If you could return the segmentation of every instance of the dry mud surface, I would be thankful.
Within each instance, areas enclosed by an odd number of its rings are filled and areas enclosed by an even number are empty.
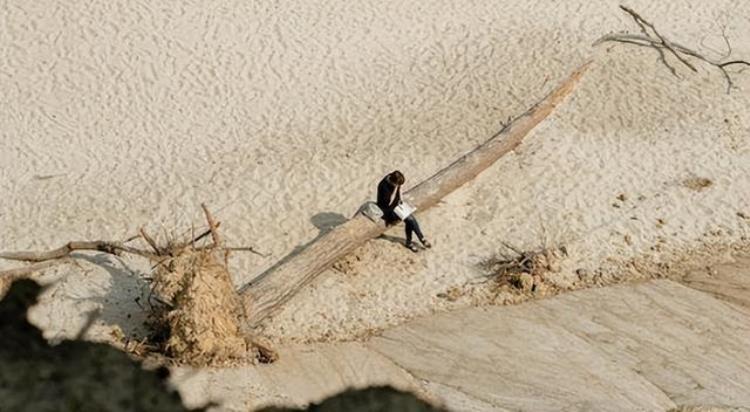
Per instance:
[[[679,407],[703,407],[695,410],[745,410],[750,404],[750,347],[750,310],[667,279],[578,291],[540,301],[511,306],[474,308],[424,317],[386,331],[382,335],[365,342],[297,345],[279,348],[281,360],[267,367],[246,367],[209,371],[179,369],[173,379],[188,403],[198,405],[209,399],[224,400],[226,409],[235,410],[266,404],[302,404],[319,400],[346,387],[385,383],[414,392],[436,403],[458,411],[484,411],[507,410],[549,411],[570,410],[610,411],[633,410],[664,411]],[[750,287],[750,270],[746,265],[742,272],[730,272],[743,278],[743,287]]]

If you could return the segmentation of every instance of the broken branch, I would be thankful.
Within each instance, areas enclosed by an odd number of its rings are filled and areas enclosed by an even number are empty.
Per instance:
[[[221,247],[222,242],[217,229],[218,225],[215,222],[212,216],[205,203],[202,203],[201,206],[204,212],[207,222],[209,226],[209,230],[212,236],[213,242],[215,247]]]
[[[150,258],[156,257],[157,255],[143,250],[127,246],[119,242],[95,241],[72,241],[59,248],[45,252],[4,252],[0,253],[0,258],[11,260],[34,262],[40,262],[68,257],[73,251],[97,251],[115,255],[119,255],[124,252]]]
[[[727,84],[727,95],[736,87],[726,67],[734,65],[743,65],[750,66],[750,62],[743,60],[734,60],[726,62],[721,62],[710,58],[695,50],[669,40],[660,33],[653,24],[645,19],[632,9],[621,5],[620,8],[633,18],[643,34],[642,35],[623,33],[610,34],[603,36],[594,42],[594,46],[606,42],[616,42],[652,48],[659,53],[660,60],[670,71],[674,76],[679,77],[675,68],[669,64],[665,57],[664,50],[666,50],[692,71],[697,73],[697,68],[685,58],[692,57],[718,69],[722,74]],[[730,56],[732,51],[731,44],[722,30],[722,36],[727,46],[727,53],[720,58],[726,58]]]

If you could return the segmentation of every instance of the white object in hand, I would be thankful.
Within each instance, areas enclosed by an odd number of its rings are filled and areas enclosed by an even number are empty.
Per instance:
[[[395,214],[402,220],[406,219],[409,216],[415,211],[416,211],[416,207],[413,206],[405,202],[402,202],[397,206],[393,209]]]

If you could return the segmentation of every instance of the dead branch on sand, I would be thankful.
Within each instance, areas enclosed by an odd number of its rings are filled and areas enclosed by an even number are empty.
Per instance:
[[[218,249],[225,251],[247,251],[265,257],[266,255],[249,246],[235,247],[228,247],[221,244],[217,246],[216,241],[218,234],[214,235],[221,224],[210,219],[210,228],[186,242],[171,242],[164,247],[159,247],[150,235],[141,227],[139,235],[130,238],[124,242],[110,241],[71,241],[60,247],[49,251],[30,251],[0,252],[0,259],[37,263],[28,266],[0,271],[0,277],[15,277],[27,275],[56,265],[70,262],[74,252],[95,251],[120,256],[125,253],[139,256],[158,261],[165,257],[176,256],[191,246],[194,250]],[[150,251],[128,246],[125,243],[139,238],[143,239],[153,249]],[[206,246],[195,246],[195,244],[210,234],[214,237],[214,244]]]
[[[41,262],[69,257],[72,252],[79,251],[97,251],[119,256],[123,253],[133,254],[149,258],[159,256],[157,254],[124,245],[122,242],[96,241],[72,241],[56,249],[44,252],[0,252],[0,258],[8,260],[13,260],[31,262]]]
[[[537,284],[542,281],[546,273],[559,271],[559,261],[568,254],[565,247],[543,247],[532,250],[522,250],[504,242],[502,244],[506,250],[501,250],[495,255],[483,261],[479,264],[487,273],[484,280],[478,283],[493,281],[498,288],[506,285],[510,285],[523,291],[533,291]]]
[[[674,76],[679,78],[676,68],[667,62],[665,51],[672,55],[681,63],[695,73],[699,70],[689,61],[688,57],[695,58],[718,69],[722,74],[727,84],[727,95],[736,87],[727,68],[734,66],[750,66],[750,62],[743,60],[720,61],[712,59],[695,50],[669,40],[657,31],[656,27],[633,10],[620,4],[621,9],[631,16],[639,27],[642,34],[616,33],[606,35],[594,42],[594,46],[606,42],[614,42],[637,45],[637,46],[653,48],[659,53],[659,59],[670,71]],[[722,36],[728,49],[721,59],[727,59],[732,53],[731,45],[723,29]]]

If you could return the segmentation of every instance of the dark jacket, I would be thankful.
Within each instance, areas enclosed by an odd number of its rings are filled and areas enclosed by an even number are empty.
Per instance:
[[[384,213],[384,218],[387,223],[392,223],[400,220],[393,210],[401,201],[400,190],[388,181],[388,175],[382,179],[378,185],[377,194],[377,204]],[[394,191],[397,191],[392,203],[390,200],[393,195]]]

